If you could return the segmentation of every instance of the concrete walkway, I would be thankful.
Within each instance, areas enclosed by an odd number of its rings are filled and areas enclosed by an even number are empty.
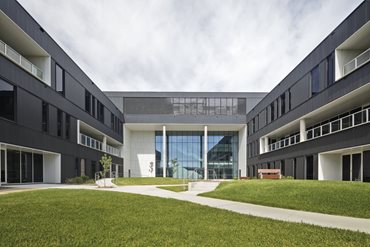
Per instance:
[[[38,185],[20,185],[21,188],[35,189],[50,188],[75,189],[88,189],[121,192],[136,194],[181,200],[230,211],[242,214],[255,216],[290,222],[303,223],[326,227],[336,228],[348,230],[364,232],[370,234],[370,219],[365,219],[341,216],[330,215],[326,214],[301,211],[264,206],[219,199],[209,198],[198,196],[193,192],[184,192],[178,193],[157,188],[157,186],[121,186],[114,188],[97,188],[96,186],[86,185],[54,185],[40,184]]]

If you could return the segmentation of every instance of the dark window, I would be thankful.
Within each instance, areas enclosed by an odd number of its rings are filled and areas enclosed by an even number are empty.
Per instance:
[[[328,56],[327,61],[327,81],[328,85],[330,85],[334,83],[335,79],[335,66],[334,53],[332,53],[332,54]]]
[[[97,118],[100,122],[104,122],[104,106],[101,102],[97,101]]]
[[[66,139],[70,139],[70,115],[66,114],[65,119],[65,135]]]
[[[94,117],[95,117],[96,113],[95,101],[95,97],[93,95],[91,98],[91,107],[92,105],[90,114]]]
[[[115,131],[114,118],[115,117],[113,113],[111,113],[111,129]]]
[[[281,109],[280,110],[281,115],[284,115],[285,113],[285,93],[281,95],[280,98],[280,103],[281,101],[280,106]]]
[[[43,182],[43,155],[39,154],[34,154],[33,157],[34,181],[35,182]]]
[[[320,92],[320,77],[319,68],[317,65],[311,72],[311,96],[313,96]]]
[[[85,91],[85,111],[90,113],[91,107],[91,95],[86,89]]]
[[[15,119],[15,94],[15,87],[11,85],[0,79],[0,117],[8,119],[14,121]]]
[[[42,102],[42,131],[44,132],[48,132],[49,122],[49,106],[46,102]]]
[[[274,121],[275,119],[275,107],[274,102],[270,104],[270,108],[271,112],[270,111],[271,117],[271,121]]]
[[[291,99],[292,99],[291,95],[291,91],[289,88],[288,93],[288,107],[289,111],[292,109],[291,104]]]
[[[65,78],[64,71],[57,63],[56,65],[56,70],[55,74],[56,80],[55,78],[56,84],[56,91],[64,95],[65,91]]]
[[[57,114],[57,136],[61,137],[62,135],[62,121],[63,113],[62,111],[58,109]]]

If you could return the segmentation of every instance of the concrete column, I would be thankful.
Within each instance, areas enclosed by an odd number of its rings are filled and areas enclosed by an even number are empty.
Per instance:
[[[207,180],[208,178],[208,161],[207,157],[208,149],[208,130],[207,126],[204,126],[204,144],[203,142],[204,149],[203,156],[204,172],[204,179]]]
[[[80,144],[81,143],[80,136],[80,120],[77,120],[77,143]]]
[[[166,177],[167,165],[167,159],[166,152],[167,154],[166,150],[167,150],[166,144],[167,146],[166,137],[166,126],[163,126],[162,129],[163,134],[162,139],[162,156],[163,172],[163,177]]]
[[[305,119],[301,119],[300,122],[300,142],[306,141],[307,140],[306,135],[306,124]]]
[[[102,150],[105,152],[107,152],[107,140],[106,136],[103,136],[102,146]]]
[[[238,161],[238,178],[247,176],[247,129],[247,125],[246,125],[240,129],[239,132],[239,142]],[[240,175],[239,173],[240,170]]]
[[[260,152],[260,154],[262,154],[266,152],[265,147],[265,137],[261,137],[259,140]]]

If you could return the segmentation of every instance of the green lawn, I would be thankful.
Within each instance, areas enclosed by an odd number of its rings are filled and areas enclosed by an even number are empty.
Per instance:
[[[270,206],[331,214],[365,218],[370,218],[370,183],[334,181],[284,180],[248,180],[246,181],[236,181],[224,182],[219,185],[215,191],[202,194],[202,196],[245,202]]]
[[[186,185],[176,185],[174,186],[159,186],[158,188],[171,191],[176,192],[181,192],[188,191],[188,186]]]
[[[309,225],[283,222],[248,216],[176,200],[105,191],[51,189],[16,193],[0,196],[0,246],[38,246],[142,246],[370,246],[370,235],[356,232],[324,228]]]
[[[149,177],[143,178],[137,177],[139,178],[118,178],[112,182],[118,185],[158,185],[177,184],[181,184],[188,183],[188,180],[172,178],[154,177]]]

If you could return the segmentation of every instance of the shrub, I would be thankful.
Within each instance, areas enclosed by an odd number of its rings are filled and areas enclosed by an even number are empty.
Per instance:
[[[292,176],[282,176],[282,179],[294,180],[294,177]]]
[[[75,177],[66,179],[65,182],[67,184],[82,184],[93,183],[94,181],[87,176],[81,176],[79,177]]]

